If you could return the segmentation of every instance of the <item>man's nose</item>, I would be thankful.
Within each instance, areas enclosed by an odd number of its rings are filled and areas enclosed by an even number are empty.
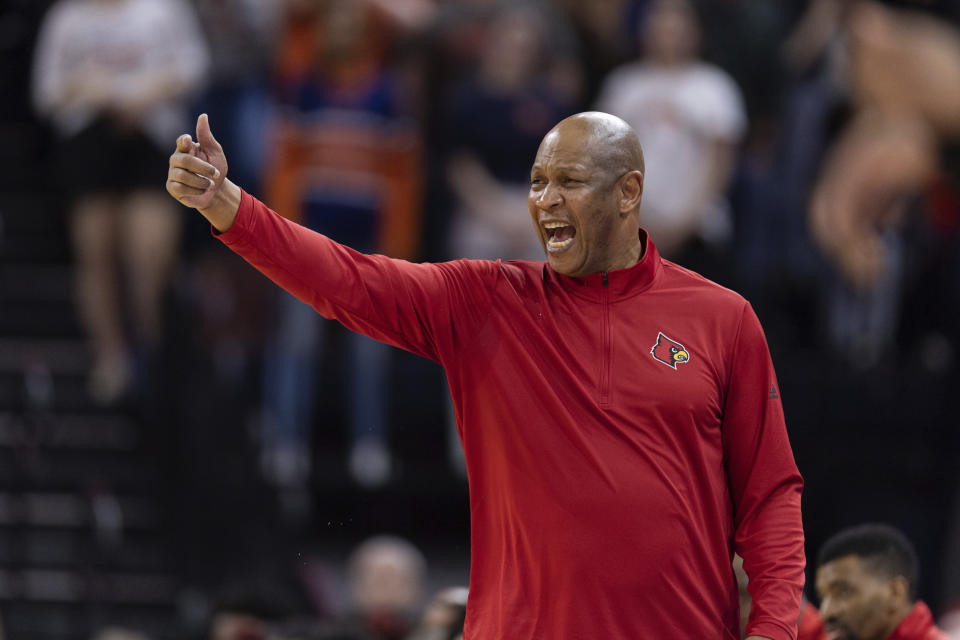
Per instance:
[[[820,604],[820,610],[821,617],[825,622],[829,619],[835,619],[838,612],[834,602],[832,598],[828,596],[829,597],[822,598]]]
[[[537,206],[542,209],[547,210],[552,209],[558,206],[562,203],[562,197],[558,189],[551,184],[548,183],[540,193],[537,199]]]

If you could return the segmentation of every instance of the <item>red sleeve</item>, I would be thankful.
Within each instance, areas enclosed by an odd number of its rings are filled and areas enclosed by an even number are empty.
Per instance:
[[[723,422],[724,454],[734,509],[735,549],[743,558],[752,604],[746,634],[768,637],[774,640],[794,640],[797,636],[797,622],[800,612],[805,562],[801,509],[802,479],[797,469],[787,435],[776,377],[760,323],[749,304],[745,304],[730,366]]]
[[[416,264],[379,255],[362,254],[282,217],[244,191],[235,223],[217,238],[281,287],[313,307],[324,317],[337,320],[350,329],[439,362],[456,352],[456,347],[489,312],[489,286],[498,271],[494,262],[464,260],[435,264]]]

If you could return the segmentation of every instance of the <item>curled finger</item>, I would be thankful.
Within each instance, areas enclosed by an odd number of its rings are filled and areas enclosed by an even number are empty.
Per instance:
[[[193,149],[194,144],[190,135],[188,134],[183,134],[177,138],[176,145],[177,151],[183,153],[190,153]]]
[[[220,171],[213,165],[195,156],[178,152],[172,155],[170,159],[170,168],[177,168],[214,180],[220,178]]]
[[[180,183],[186,186],[192,187],[203,190],[210,188],[213,184],[213,179],[178,167],[170,168],[168,176],[171,181]]]
[[[171,179],[168,179],[166,183],[167,191],[176,199],[181,200],[186,197],[194,197],[202,195],[207,192],[206,188],[200,189],[202,188],[193,187]]]

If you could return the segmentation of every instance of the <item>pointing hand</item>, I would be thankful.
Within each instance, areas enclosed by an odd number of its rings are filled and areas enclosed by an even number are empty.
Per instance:
[[[197,142],[194,142],[189,134],[183,134],[177,139],[176,150],[170,157],[166,189],[173,197],[186,206],[202,210],[210,207],[224,183],[228,168],[223,149],[214,137],[211,131],[207,114],[203,114],[198,117],[196,132]]]

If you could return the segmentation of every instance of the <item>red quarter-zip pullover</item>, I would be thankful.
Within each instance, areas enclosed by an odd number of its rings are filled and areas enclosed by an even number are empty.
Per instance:
[[[575,279],[557,273],[541,262],[461,261],[423,265],[359,253],[285,220],[245,193],[235,224],[219,238],[258,269],[323,314],[357,331],[434,360],[445,366],[467,463],[471,502],[472,560],[465,640],[645,640],[657,638],[738,639],[738,593],[731,563],[734,548],[743,556],[753,602],[747,633],[783,640],[796,639],[804,563],[800,506],[801,482],[787,438],[777,384],[761,327],[750,306],[738,295],[661,258],[648,238],[644,257],[632,268]]]

